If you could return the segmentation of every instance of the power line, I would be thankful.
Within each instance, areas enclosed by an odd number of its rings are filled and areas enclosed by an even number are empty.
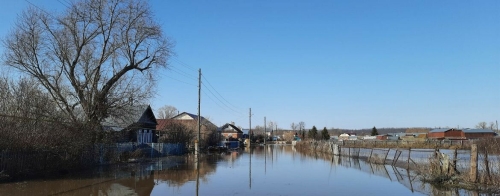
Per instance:
[[[181,65],[193,71],[198,71],[198,70],[179,60],[177,57],[173,56],[172,57],[171,59],[177,62]]]
[[[190,73],[187,73],[180,69],[174,66],[170,66],[169,69],[170,70],[175,72],[186,77],[190,79],[198,80],[197,77],[194,76],[189,74]]]
[[[177,81],[191,86],[197,87],[197,85],[187,82],[183,81],[173,77],[169,76],[165,74],[162,74],[163,77],[166,77]]]
[[[202,89],[202,91],[204,94],[205,95],[211,100],[218,106],[226,111],[231,112],[235,112],[237,114],[241,115],[241,113],[230,108],[229,109],[233,110],[231,111],[225,108],[229,108],[227,106],[225,107],[222,106],[208,94]],[[218,101],[221,103],[223,102]]]
[[[230,105],[235,108],[240,109],[236,106],[235,106],[228,101],[216,90],[206,78],[202,75],[202,77],[209,85],[220,97]]]
[[[239,112],[230,107],[219,99],[209,88],[206,88],[219,102],[228,108],[237,113],[239,113]],[[203,86],[207,87],[206,84],[205,86],[203,82],[202,84]]]

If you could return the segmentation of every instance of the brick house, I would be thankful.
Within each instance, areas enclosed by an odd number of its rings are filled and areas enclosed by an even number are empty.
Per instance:
[[[461,140],[466,139],[464,132],[462,130],[452,129],[454,128],[449,129],[449,128],[444,128],[439,129],[434,129],[429,132],[427,136],[430,139],[437,139],[439,140],[446,139]]]
[[[493,137],[497,136],[495,135],[497,134],[493,131],[488,129],[464,129],[463,131],[466,138],[469,139],[490,138]]]
[[[220,139],[229,140],[237,140],[243,137],[243,133],[240,128],[236,127],[234,124],[234,122],[230,123],[227,123],[218,129],[222,138]]]

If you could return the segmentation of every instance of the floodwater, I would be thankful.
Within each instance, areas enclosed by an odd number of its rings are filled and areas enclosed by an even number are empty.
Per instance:
[[[68,175],[63,178],[36,180],[13,183],[0,184],[0,195],[68,195],[77,196],[124,195],[153,196],[166,195],[198,195],[202,196],[221,195],[339,195],[480,195],[463,190],[443,190],[421,182],[409,171],[387,165],[378,165],[367,163],[362,160],[318,154],[303,154],[296,151],[293,145],[268,145],[237,151],[204,155],[197,160],[194,156],[170,157],[165,157],[149,163],[119,165],[104,167],[74,175]]]

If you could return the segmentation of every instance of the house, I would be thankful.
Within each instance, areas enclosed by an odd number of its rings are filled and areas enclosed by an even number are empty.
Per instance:
[[[218,129],[219,132],[222,138],[222,139],[231,141],[232,140],[237,140],[243,137],[243,131],[239,128],[234,125],[234,122],[231,123],[227,123]]]
[[[198,115],[193,114],[185,112],[183,112],[171,118],[172,121],[167,122],[167,124],[170,123],[180,123],[184,125],[188,128],[195,131],[197,134],[198,128]],[[202,116],[200,118],[200,125],[201,123],[200,131],[201,139],[202,141],[206,141],[210,136],[213,132],[217,130],[217,126]]]
[[[393,141],[395,140],[399,140],[401,136],[403,136],[406,134],[402,133],[388,133],[387,136],[387,140],[393,140]]]
[[[130,106],[121,111],[127,111],[125,112],[116,113],[110,112],[110,117],[104,119],[101,124],[104,131],[119,133],[122,134],[113,134],[118,136],[118,142],[137,142],[138,144],[149,143],[153,143],[157,142],[156,130],[157,122],[154,114],[150,106],[151,105],[137,105],[135,106]]]
[[[340,140],[348,140],[349,138],[349,134],[343,133],[344,134],[340,134],[338,138]]]
[[[446,139],[457,140],[461,140],[466,139],[465,133],[461,130],[456,129],[452,128],[451,129],[447,128],[442,128],[440,129],[434,129],[429,132],[427,136],[430,139],[435,139],[439,140]]]
[[[496,136],[496,134],[493,130],[485,129],[465,129],[461,131],[465,132],[464,133],[465,138],[470,139],[488,138],[491,138]]]

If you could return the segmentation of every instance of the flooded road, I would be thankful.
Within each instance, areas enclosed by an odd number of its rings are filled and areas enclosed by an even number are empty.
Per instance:
[[[76,175],[66,176],[61,179],[46,179],[4,184],[0,184],[0,195],[90,195],[94,196],[107,195],[136,195],[140,196],[157,195],[259,195],[479,195],[463,190],[441,190],[421,182],[409,171],[387,165],[377,165],[346,157],[338,157],[321,154],[311,154],[305,155],[297,152],[292,145],[270,145],[259,146],[249,149],[219,154],[203,155],[198,162],[193,156],[162,158],[150,163],[130,164],[102,167]]]

